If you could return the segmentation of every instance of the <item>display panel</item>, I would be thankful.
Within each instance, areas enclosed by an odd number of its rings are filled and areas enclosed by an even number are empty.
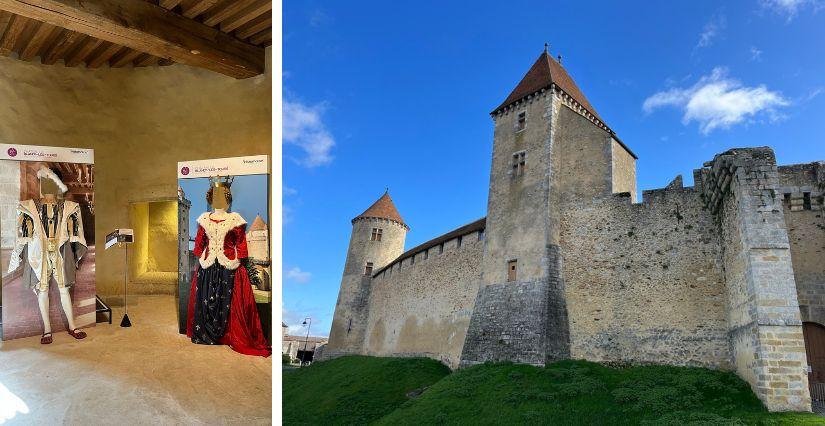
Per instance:
[[[249,272],[249,280],[263,331],[268,341],[271,337],[271,281],[269,233],[269,180],[267,156],[253,156],[179,163],[179,267],[179,331],[186,334],[187,316],[192,317],[187,302],[190,298],[193,277],[199,267],[199,260],[195,253],[195,243],[203,214],[214,210],[215,203],[208,203],[207,194],[218,179],[231,182],[231,203],[225,206],[226,211],[242,223],[247,256],[241,261]]]
[[[0,160],[0,265],[2,269],[2,290],[0,298],[2,309],[2,340],[8,340],[32,336],[41,336],[49,328],[55,333],[69,330],[69,314],[76,330],[95,325],[95,220],[93,151],[86,149],[3,145]]]

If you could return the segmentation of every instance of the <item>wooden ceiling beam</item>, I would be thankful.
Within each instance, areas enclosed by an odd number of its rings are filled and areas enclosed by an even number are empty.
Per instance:
[[[77,49],[66,58],[65,65],[71,67],[77,66],[81,63],[86,62],[86,60],[94,50],[98,48],[103,42],[102,40],[87,36],[84,40],[79,43]]]
[[[87,68],[97,68],[108,61],[113,56],[124,47],[119,45],[104,41],[91,55],[86,61]]]
[[[20,53],[20,59],[27,61],[31,60],[40,53],[49,37],[56,28],[56,27],[47,23],[39,23],[33,35],[29,40],[29,41]]]
[[[157,65],[160,58],[155,56],[144,53],[135,59],[133,63],[134,67],[144,67],[148,66]]]
[[[251,21],[236,31],[236,37],[242,39],[246,39],[264,30],[271,28],[272,22],[271,13],[266,13]]]
[[[221,30],[228,33],[257,18],[264,15],[269,15],[268,13],[272,8],[272,0],[257,0],[239,12],[220,23]]]
[[[2,36],[4,35],[5,31],[9,25],[12,17],[12,14],[9,13],[5,11],[0,10],[0,40],[2,40]]]
[[[55,64],[58,60],[67,58],[69,51],[88,36],[69,30],[63,30],[52,45],[47,49],[42,58],[42,63],[49,65]]]
[[[212,7],[217,3],[217,0],[185,0],[181,2],[182,15],[188,18],[194,18],[200,15]]]
[[[273,30],[269,29],[267,30],[262,32],[251,37],[250,40],[251,43],[258,45],[272,39],[272,31]]]
[[[188,65],[207,69],[237,78],[252,77],[264,73],[264,49],[241,41],[232,36],[148,2],[131,0],[0,0],[0,9],[19,15],[75,31],[116,44]]]
[[[160,0],[158,4],[162,7],[168,10],[170,10],[174,8],[180,4],[182,0]]]
[[[205,14],[203,22],[206,25],[211,27],[221,22],[244,9],[251,4],[253,0],[227,0],[216,6],[216,7]]]
[[[21,16],[12,16],[2,40],[0,43],[0,55],[7,56],[13,51],[15,46],[18,42],[22,33],[24,32],[27,24],[30,20]]]
[[[125,51],[121,51],[110,60],[110,67],[119,68],[131,63],[139,56],[143,53],[142,52],[133,50],[134,49],[125,48]]]

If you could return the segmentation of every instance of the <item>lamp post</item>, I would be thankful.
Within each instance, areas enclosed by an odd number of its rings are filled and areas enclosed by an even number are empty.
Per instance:
[[[311,318],[307,317],[303,321],[302,325],[307,326],[307,332],[305,340],[305,344],[301,359],[301,363],[302,367],[305,364],[305,360],[306,356],[308,340],[311,326]]]

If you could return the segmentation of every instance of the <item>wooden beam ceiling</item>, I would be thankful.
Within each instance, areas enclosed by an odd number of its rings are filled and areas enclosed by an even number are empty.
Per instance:
[[[108,62],[110,67],[166,65],[177,62],[208,69],[237,78],[246,78],[264,73],[264,46],[271,44],[271,3],[265,0],[0,0],[0,55],[9,55],[15,51],[23,61],[39,57],[44,64],[54,64],[61,58],[68,67],[84,63],[92,69]]]

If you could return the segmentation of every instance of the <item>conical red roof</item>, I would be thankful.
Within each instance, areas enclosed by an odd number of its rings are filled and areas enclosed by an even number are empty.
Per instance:
[[[496,108],[491,114],[493,114],[506,107],[536,92],[550,87],[553,83],[566,93],[596,117],[599,121],[603,121],[573,80],[559,62],[551,57],[546,50],[539,57],[524,77],[501,105]]]
[[[387,191],[381,197],[366,210],[355,218],[352,220],[354,221],[360,218],[378,218],[392,220],[406,227],[408,227],[404,222]]]

